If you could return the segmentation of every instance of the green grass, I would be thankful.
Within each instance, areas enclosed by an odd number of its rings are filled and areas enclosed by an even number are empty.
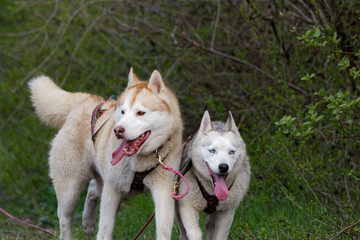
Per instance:
[[[300,208],[289,199],[281,194],[276,197],[272,198],[267,194],[260,191],[254,193],[250,191],[237,210],[231,230],[229,239],[328,239],[335,235],[339,229],[331,229],[329,221],[334,217],[329,213],[324,213],[317,205],[311,204],[311,208],[306,202],[299,202],[303,206],[307,206],[307,210]],[[114,232],[114,239],[133,239],[152,214],[154,208],[150,194],[142,194],[134,198],[123,201],[119,212],[117,216]],[[39,226],[44,227],[59,235],[58,221],[56,215],[56,203],[55,198],[50,187],[43,192],[46,196],[48,202],[43,202],[38,205],[36,209],[25,212],[12,204],[8,204],[9,210],[14,215],[19,214],[22,218]],[[0,239],[52,239],[48,235],[9,220],[4,215],[0,215]],[[81,226],[81,215],[83,207],[84,193],[74,216],[73,233],[75,239],[95,239],[95,236],[89,236],[84,233]],[[139,239],[155,239],[155,220],[153,220],[142,234]],[[175,240],[179,239],[179,233],[175,223],[174,225],[172,239]],[[202,212],[200,220],[202,227],[206,218],[206,214]],[[339,235],[338,239],[353,239],[344,235]]]
[[[305,211],[300,209],[292,203],[289,199],[285,198],[276,200],[270,199],[261,192],[257,195],[248,196],[243,203],[238,209],[235,217],[237,221],[234,222],[231,236],[235,239],[252,239],[256,237],[256,239],[314,239],[310,237],[315,235],[317,239],[323,239],[323,233],[315,233],[315,228],[321,228],[314,218],[308,215]]]

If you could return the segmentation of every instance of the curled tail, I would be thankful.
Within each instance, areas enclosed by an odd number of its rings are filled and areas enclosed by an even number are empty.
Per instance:
[[[36,113],[43,122],[48,125],[55,128],[61,128],[65,122],[68,115],[72,109],[80,103],[84,101],[90,96],[90,94],[84,93],[71,93],[64,90],[59,87],[47,76],[42,75],[31,80],[28,84],[31,92],[31,99],[36,112]]]

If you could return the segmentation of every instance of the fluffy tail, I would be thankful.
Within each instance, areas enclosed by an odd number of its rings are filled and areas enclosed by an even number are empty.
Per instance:
[[[31,92],[31,99],[33,103],[36,113],[43,122],[48,125],[55,128],[61,128],[66,120],[67,116],[74,107],[88,98],[90,94],[84,93],[71,93],[63,90],[54,83],[49,77],[42,75],[31,80],[28,84]]]

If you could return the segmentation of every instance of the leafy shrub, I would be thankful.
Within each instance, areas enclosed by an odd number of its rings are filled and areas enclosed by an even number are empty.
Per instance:
[[[249,193],[237,213],[242,213],[230,236],[249,238],[276,238],[279,234],[284,238],[326,238],[346,236],[354,239],[359,233],[359,181],[360,177],[359,162],[359,76],[359,3],[355,1],[228,1],[54,1],[18,1],[0,2],[0,74],[0,113],[0,206],[10,207],[22,215],[32,214],[36,216],[47,215],[50,223],[54,224],[56,211],[55,198],[48,175],[47,154],[50,142],[56,131],[48,129],[39,123],[33,113],[26,84],[28,80],[41,72],[47,74],[66,90],[92,92],[106,97],[121,92],[126,86],[129,67],[133,67],[140,78],[145,79],[155,68],[161,72],[166,82],[176,93],[180,101],[185,128],[184,136],[194,133],[198,127],[204,110],[208,108],[213,119],[226,119],[227,110],[231,110],[248,147],[253,173]],[[281,212],[272,211],[274,216],[266,215],[266,209],[280,205]],[[304,231],[295,231],[302,225],[306,226]],[[258,225],[262,215],[264,222]]]

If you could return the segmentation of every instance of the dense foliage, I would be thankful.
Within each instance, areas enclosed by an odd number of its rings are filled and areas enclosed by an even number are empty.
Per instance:
[[[184,137],[197,130],[204,109],[208,109],[213,119],[225,120],[228,110],[231,110],[248,147],[253,173],[248,195],[238,210],[236,223],[231,232],[232,239],[244,238],[317,239],[332,238],[357,239],[360,234],[360,65],[360,37],[360,3],[356,1],[321,0],[317,1],[302,0],[294,1],[282,0],[262,1],[258,0],[200,1],[131,1],[121,0],[63,1],[57,0],[49,1],[1,0],[0,5],[0,122],[0,207],[8,207],[19,215],[34,216],[40,224],[56,225],[56,199],[48,176],[47,155],[49,144],[55,132],[39,123],[33,113],[26,83],[39,73],[47,74],[66,90],[91,92],[105,97],[125,89],[130,65],[142,79],[146,79],[154,69],[158,69],[167,83],[176,93],[180,101],[185,128]]]

